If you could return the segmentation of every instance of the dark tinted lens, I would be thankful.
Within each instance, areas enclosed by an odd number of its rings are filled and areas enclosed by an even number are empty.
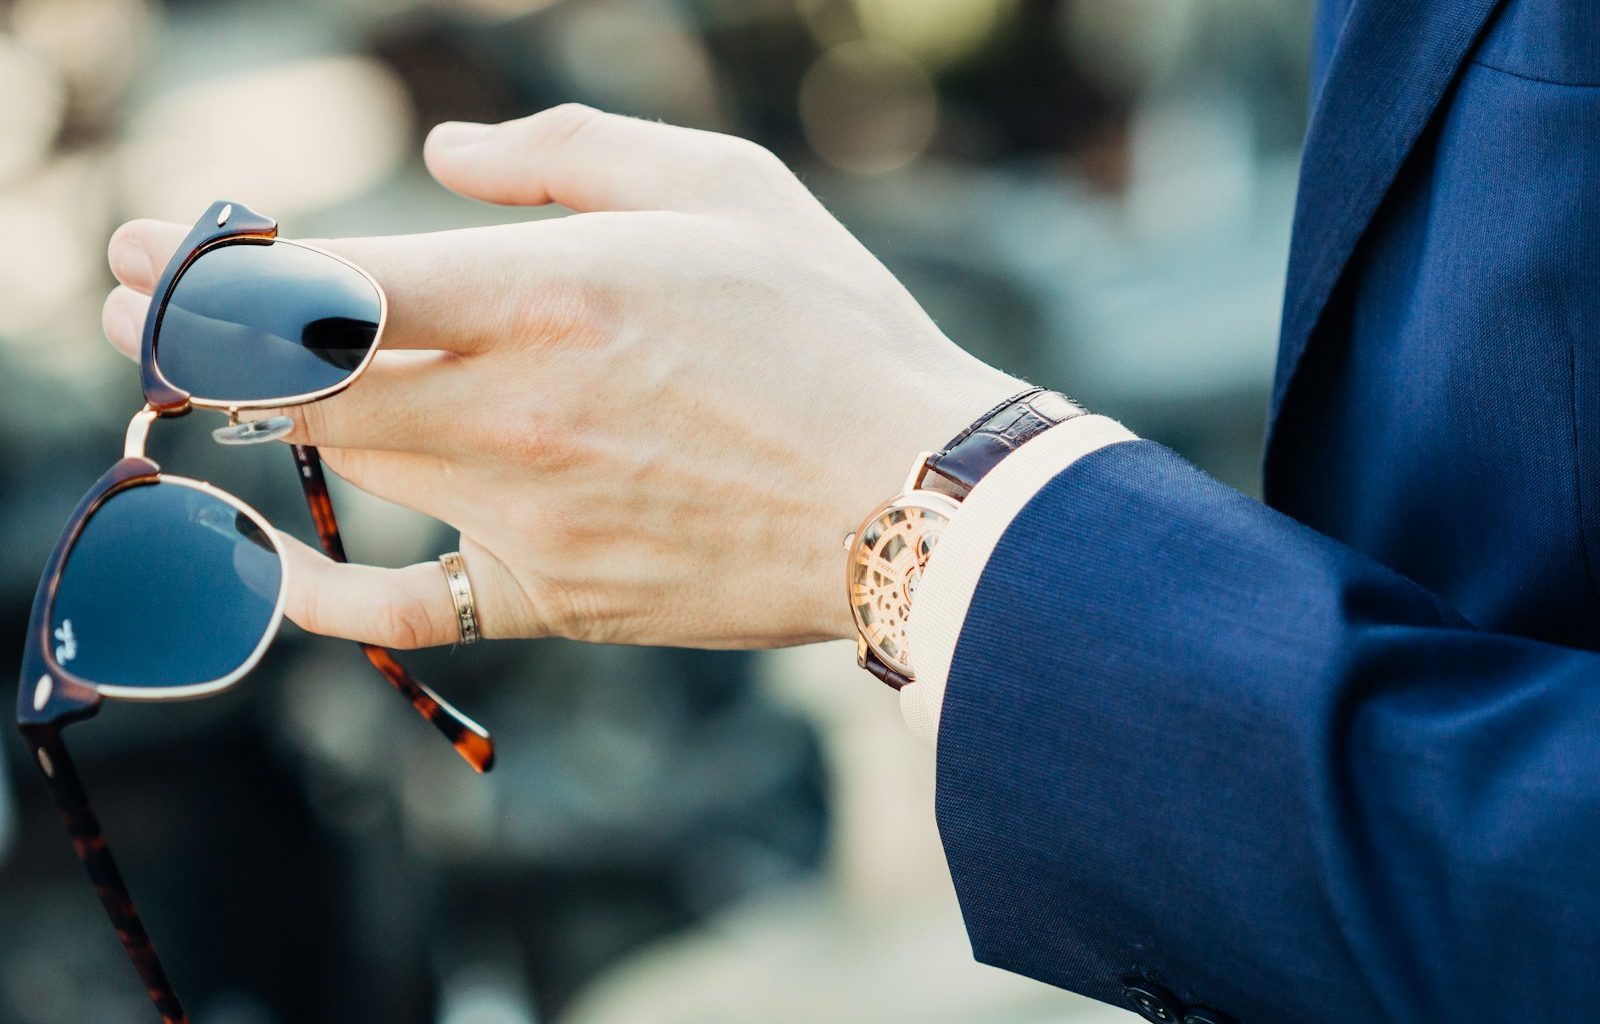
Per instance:
[[[50,612],[53,647],[58,663],[71,673],[97,684],[145,688],[177,687],[223,679],[247,663],[273,625],[282,574],[281,559],[253,520],[228,503],[185,484],[163,482],[129,488],[113,495],[91,516],[68,556]]]
[[[358,367],[375,342],[380,316],[380,298],[372,283],[355,269],[325,254],[291,244],[235,242],[206,250],[181,274],[163,312],[155,342],[156,363],[170,382],[199,399],[227,402],[287,399],[314,393],[343,381]]]

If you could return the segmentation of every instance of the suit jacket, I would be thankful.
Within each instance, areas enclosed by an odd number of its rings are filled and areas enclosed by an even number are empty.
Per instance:
[[[1600,1020],[1600,269],[1600,0],[1332,0],[1317,18],[1315,107],[1305,146],[1267,454],[1265,506],[1227,489],[1148,440],[1106,447],[1063,470],[1011,522],[983,571],[955,650],[939,729],[938,824],[977,958],[1110,1002],[1127,1004],[1133,979],[1170,992],[1176,1019],[1204,1005],[1245,1024]]]

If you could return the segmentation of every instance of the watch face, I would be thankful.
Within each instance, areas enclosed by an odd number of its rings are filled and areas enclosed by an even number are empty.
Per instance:
[[[922,492],[901,497],[873,515],[859,530],[851,550],[848,581],[851,605],[859,630],[870,648],[891,668],[907,676],[913,675],[907,653],[907,621],[914,595],[929,558],[957,506],[954,501],[937,494]]]

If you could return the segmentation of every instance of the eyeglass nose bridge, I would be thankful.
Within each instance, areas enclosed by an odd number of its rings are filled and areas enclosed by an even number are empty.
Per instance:
[[[148,404],[132,417],[125,431],[124,458],[144,458],[151,426],[162,414]]]
[[[216,443],[228,446],[244,446],[270,442],[285,438],[294,429],[294,421],[289,416],[281,415],[253,421],[238,421],[236,411],[230,409],[230,423],[212,431],[211,436]],[[125,433],[124,458],[144,458],[151,425],[163,415],[182,415],[188,408],[179,413],[164,413],[146,404],[130,421]]]
[[[122,439],[122,459],[144,459],[144,448],[150,440],[150,425],[162,417],[162,413],[152,406],[146,405],[128,421],[128,428]]]

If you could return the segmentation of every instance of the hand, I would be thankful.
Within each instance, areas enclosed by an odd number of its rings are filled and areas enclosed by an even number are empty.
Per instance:
[[[499,204],[563,204],[578,215],[511,225],[419,235],[318,242],[372,272],[391,299],[383,350],[346,393],[291,411],[294,441],[320,446],[331,469],[361,488],[458,528],[486,637],[568,636],[592,641],[755,648],[855,635],[844,591],[844,538],[876,504],[897,492],[917,452],[936,448],[1022,383],[972,358],[943,336],[907,292],[770,153],[744,140],[564,106],[496,126],[450,123],[435,127],[424,148],[428,168],[442,184],[466,196]],[[444,644],[458,637],[447,586],[436,562],[396,569],[336,564],[293,542],[289,616],[311,631],[400,648]],[[110,243],[110,265],[122,284],[105,302],[104,327],[114,346],[134,357],[151,287],[186,231],[179,225],[137,220],[120,228]]]

